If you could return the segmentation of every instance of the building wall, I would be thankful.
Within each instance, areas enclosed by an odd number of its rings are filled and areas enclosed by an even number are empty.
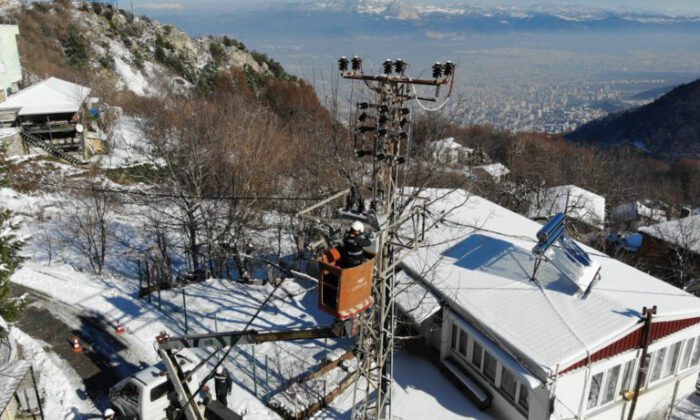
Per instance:
[[[626,418],[631,402],[625,399],[623,394],[634,389],[642,351],[635,349],[593,364],[589,372],[587,368],[583,367],[563,375],[557,379],[555,411],[563,418],[575,416],[581,413],[583,418],[601,420]],[[649,348],[651,362],[645,383],[643,383],[635,412],[635,419],[662,419],[670,406],[672,399],[677,402],[693,392],[700,368],[700,327],[694,326],[653,343]],[[679,343],[676,361],[671,357],[673,346]],[[657,357],[663,350],[664,358],[657,364]],[[630,376],[626,378],[625,371],[628,363],[630,367]],[[684,357],[688,353],[688,365],[684,366]],[[672,396],[678,383],[675,400]],[[596,388],[599,392],[591,392],[592,388]],[[654,367],[658,364],[658,371]],[[656,371],[658,378],[654,375]]]
[[[513,367],[518,365],[517,361],[501,351],[496,350],[496,345],[482,335],[475,333],[474,328],[458,315],[445,309],[442,327],[441,352],[441,360],[448,358],[455,362],[475,381],[493,396],[491,407],[486,411],[496,418],[500,418],[512,420],[523,419],[539,420],[548,418],[550,391],[541,385],[535,387],[531,386],[529,381],[522,375],[524,368],[517,369]],[[510,374],[516,383],[514,395],[510,398],[504,390],[504,376]],[[487,357],[495,361],[495,374],[489,375],[486,371],[486,361]],[[527,402],[527,410],[518,404],[522,395]],[[460,337],[465,336],[466,340],[462,346]],[[474,356],[477,351],[480,356],[475,360]],[[453,334],[456,330],[457,336],[453,341]]]
[[[17,38],[19,35],[19,29],[17,25],[0,25],[0,92],[0,100],[4,100],[7,95],[14,92],[19,88],[18,84],[22,79],[22,75],[17,44]]]

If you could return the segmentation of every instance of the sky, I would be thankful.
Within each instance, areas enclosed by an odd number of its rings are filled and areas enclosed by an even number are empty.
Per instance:
[[[696,0],[490,0],[477,1],[473,0],[404,0],[416,4],[432,4],[439,5],[462,4],[503,5],[526,6],[537,4],[569,5],[591,7],[618,8],[628,10],[661,12],[670,14],[679,13],[688,13],[700,15],[700,1]],[[227,10],[254,6],[258,6],[262,3],[276,4],[314,1],[312,0],[121,0],[121,7],[127,7],[132,1],[135,9],[156,10],[176,10],[199,9],[203,8],[217,10]]]

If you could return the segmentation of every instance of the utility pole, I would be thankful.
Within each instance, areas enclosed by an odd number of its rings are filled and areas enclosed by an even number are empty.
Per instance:
[[[376,103],[362,102],[357,104],[357,120],[353,130],[354,149],[358,158],[368,157],[372,164],[370,215],[374,216],[377,233],[377,252],[373,284],[374,306],[357,317],[359,329],[358,358],[360,376],[364,377],[364,390],[359,389],[361,381],[355,383],[352,419],[391,419],[391,390],[393,379],[393,356],[396,322],[394,301],[395,271],[398,266],[397,247],[414,249],[422,238],[422,231],[407,242],[405,237],[398,239],[398,232],[406,220],[400,212],[400,188],[399,177],[402,167],[406,163],[410,146],[410,109],[405,106],[408,101],[415,100],[437,102],[441,85],[452,85],[455,67],[451,62],[433,64],[433,79],[412,79],[406,73],[408,65],[402,60],[386,60],[382,66],[383,73],[376,75],[364,74],[360,57],[353,57],[350,61],[343,56],[339,61],[340,74],[344,79],[362,81],[375,95]],[[419,97],[416,92],[415,86],[433,87],[435,91],[432,97]]]
[[[642,314],[644,317],[644,325],[642,331],[641,345],[642,349],[642,353],[634,391],[629,411],[628,420],[633,420],[636,406],[640,390],[643,382],[647,377],[647,361],[648,347],[650,343],[651,331],[653,317],[657,312],[657,306],[650,308],[644,307]]]

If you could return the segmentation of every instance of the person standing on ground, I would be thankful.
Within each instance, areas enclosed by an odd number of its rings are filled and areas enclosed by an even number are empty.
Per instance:
[[[220,402],[225,406],[227,406],[227,396],[230,395],[232,387],[232,379],[229,371],[222,366],[219,366],[216,371],[215,376],[214,374],[216,399]]]

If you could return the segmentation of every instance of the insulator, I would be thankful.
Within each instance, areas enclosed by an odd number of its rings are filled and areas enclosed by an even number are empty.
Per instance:
[[[388,106],[384,105],[382,105],[378,107],[380,113],[387,113],[389,110]]]
[[[384,74],[391,74],[393,70],[393,63],[391,59],[387,59],[383,64]]]
[[[357,128],[358,132],[363,133],[372,132],[376,130],[376,128],[375,127],[367,126],[361,126]]]
[[[389,119],[385,116],[387,115],[381,115],[378,121],[380,125],[381,124],[386,124],[388,120]]]
[[[410,109],[408,108],[401,108],[400,107],[399,112],[402,115],[406,115],[410,113]]]
[[[400,126],[403,127],[408,124],[409,124],[409,120],[405,118],[402,118],[399,123]]]
[[[362,65],[362,60],[360,57],[356,56],[354,56],[351,60],[352,70],[354,71],[358,71],[361,69]]]
[[[364,122],[369,116],[366,112],[362,112],[358,117],[358,120]]]
[[[443,72],[444,76],[448,77],[452,75],[454,72],[455,66],[451,61],[447,61],[443,66]]]
[[[387,134],[387,130],[385,129],[380,129],[378,130],[377,131],[379,136],[385,136]]]
[[[361,102],[357,104],[357,108],[360,109],[365,109],[369,108],[369,103],[365,102]]]
[[[407,67],[407,63],[405,63],[402,59],[398,59],[394,62],[395,72],[398,74],[403,74],[405,71]]]
[[[399,133],[399,139],[403,140],[407,140],[408,138],[408,133],[404,132],[400,132],[402,133]]]
[[[438,78],[442,75],[442,65],[440,62],[436,62],[432,67],[432,72],[433,77],[437,79]]]
[[[348,70],[349,60],[344,56],[343,56],[338,60],[339,70],[339,71],[344,72]]]

